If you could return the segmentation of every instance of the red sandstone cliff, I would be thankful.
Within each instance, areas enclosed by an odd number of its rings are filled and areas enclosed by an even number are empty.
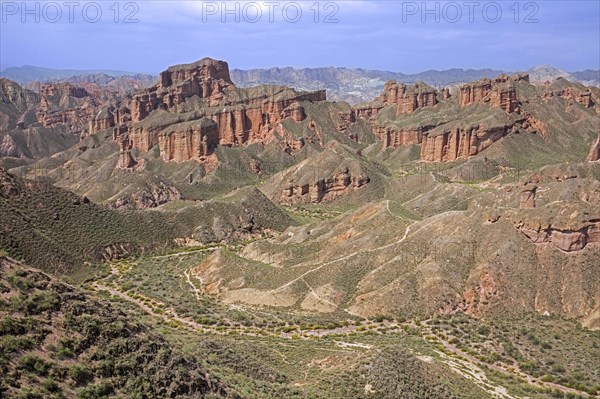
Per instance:
[[[281,202],[290,204],[301,203],[319,203],[323,201],[330,200],[347,192],[352,189],[357,189],[369,183],[370,179],[366,174],[353,175],[348,167],[343,167],[325,178],[317,179],[313,181],[300,184],[290,180],[285,187],[281,195]]]
[[[394,148],[401,146],[416,144],[420,144],[423,139],[423,127],[419,126],[416,127],[400,128],[393,126],[375,126],[373,129],[373,133],[381,140],[385,148],[391,147]]]
[[[170,126],[159,134],[159,144],[161,151],[161,156],[164,161],[184,162],[192,159],[202,161],[212,154],[214,148],[218,143],[218,124],[209,118],[203,118],[197,121],[186,122]]]
[[[86,130],[88,122],[93,117],[96,107],[100,105],[97,100],[88,93],[84,88],[76,87],[68,83],[56,83],[43,85],[40,90],[40,101],[36,115],[39,122],[46,128],[52,128],[59,124],[65,125],[70,132],[75,134],[82,133]]]
[[[413,85],[407,86],[403,84],[398,84],[395,80],[390,80],[385,84],[383,92],[378,99],[371,103],[360,105],[355,108],[357,117],[364,118],[369,118],[377,114],[384,107],[391,105],[396,105],[396,115],[409,114],[414,112],[420,108],[432,107],[438,103],[437,96],[437,91],[422,82],[418,82]]]
[[[273,131],[283,119],[290,118],[297,122],[304,120],[306,115],[300,101],[325,101],[325,91],[309,92],[297,92],[292,89],[275,86],[265,86],[247,89],[236,89],[230,79],[227,63],[206,58],[193,64],[175,66],[161,73],[159,83],[135,95],[130,104],[132,123],[128,123],[126,134],[134,147],[146,151],[158,144],[163,160],[181,162],[192,159],[201,161],[210,155],[216,145],[243,145],[256,142],[268,142],[274,140]],[[164,114],[157,114],[149,122],[147,117],[155,110],[168,111]]]
[[[109,98],[110,94],[99,87],[92,93],[86,88],[67,83],[52,83],[43,85],[40,89],[40,101],[36,114],[39,123],[46,128],[53,128],[61,125],[65,127],[69,133],[83,135],[92,134],[125,122],[122,117],[128,113],[129,109],[120,109],[108,103],[114,102]]]
[[[459,101],[461,106],[467,106],[471,104],[488,104],[499,107],[509,113],[518,112],[519,102],[517,98],[516,88],[513,83],[522,80],[529,81],[528,75],[520,74],[512,77],[505,75],[501,75],[493,80],[489,79],[482,79],[476,82],[463,85],[460,89],[460,96]]]
[[[489,128],[482,125],[477,125],[464,128],[456,128],[434,135],[424,134],[421,150],[421,159],[426,161],[439,162],[453,161],[475,155],[480,152],[505,135],[510,131],[510,126],[500,126]]]

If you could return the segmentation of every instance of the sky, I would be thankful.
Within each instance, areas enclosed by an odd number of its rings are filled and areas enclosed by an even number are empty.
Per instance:
[[[434,69],[465,68],[489,68],[513,71],[525,70],[535,65],[548,64],[569,71],[600,68],[600,0],[576,1],[390,1],[366,0],[344,1],[136,1],[70,1],[65,0],[30,2],[0,0],[0,67],[31,65],[63,69],[105,69],[157,73],[171,65],[191,62],[207,57],[228,61],[230,68],[307,67],[339,66],[413,73]]]

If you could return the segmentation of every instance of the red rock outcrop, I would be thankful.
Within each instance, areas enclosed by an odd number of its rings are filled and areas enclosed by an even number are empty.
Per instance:
[[[599,131],[597,140],[594,142],[592,146],[589,154],[587,160],[590,162],[600,162],[600,133]]]
[[[202,99],[208,99],[208,106],[215,106],[222,102],[224,97],[224,89],[233,88],[233,84],[230,78],[227,62],[205,58],[195,63],[173,66],[160,73],[159,83],[135,95],[131,103],[131,113],[134,123],[143,119],[152,111],[159,108],[177,112],[177,106],[186,99],[195,95]]]
[[[193,64],[175,66],[161,73],[159,83],[135,95],[130,104],[131,122],[127,124],[127,134],[134,148],[147,151],[158,144],[163,160],[181,162],[191,159],[203,161],[216,145],[234,146],[258,142],[269,142],[274,140],[273,131],[283,119],[290,118],[297,122],[302,122],[307,116],[301,101],[322,101],[326,99],[325,91],[307,92],[297,92],[292,89],[276,86],[265,86],[248,89],[236,89],[230,79],[227,63],[206,58]],[[165,117],[158,115],[148,123],[145,118],[153,111],[158,109],[166,111]],[[190,124],[185,127],[169,127],[183,122]],[[204,120],[212,120],[215,124],[208,125]]]
[[[356,117],[361,118],[368,119],[379,113],[379,112],[383,107],[383,105],[379,104],[366,104],[355,107]]]
[[[591,108],[596,104],[592,96],[592,92],[588,90],[584,92],[578,90],[571,87],[566,88],[557,90],[548,90],[543,93],[542,98],[547,101],[552,98],[557,97],[565,99],[567,102],[567,106],[571,106],[576,102],[582,105],[587,108]]]
[[[212,120],[207,118],[203,118],[197,121],[187,122],[171,126],[159,134],[159,145],[161,152],[161,156],[164,161],[184,162],[192,159],[201,161],[211,154],[218,143],[218,125]]]
[[[323,201],[330,200],[346,192],[351,189],[357,189],[369,183],[370,178],[364,174],[353,176],[350,172],[349,168],[344,168],[335,172],[329,177],[317,180],[311,183],[300,184],[296,184],[291,180],[282,192],[281,201],[288,204],[301,203],[319,203]]]
[[[379,99],[383,106],[392,105],[397,105],[396,115],[400,115],[415,112],[418,108],[431,107],[437,104],[437,94],[436,90],[428,86],[422,82],[418,82],[411,86],[407,86],[403,84],[399,84],[395,81],[391,80],[385,84],[384,90]]]
[[[531,115],[527,114],[525,120],[522,124],[523,129],[531,133],[538,133],[545,137],[547,137],[549,133],[549,129],[547,124]]]
[[[395,80],[390,80],[384,85],[384,90],[380,96],[379,100],[383,106],[392,105],[397,105],[403,97],[406,91],[406,86],[402,84],[398,84]]]
[[[295,102],[289,106],[282,111],[282,118],[286,118],[291,117],[294,121],[299,122],[303,121],[306,117],[306,115],[304,107],[299,104],[300,103]]]
[[[77,87],[67,83],[43,84],[40,89],[40,101],[36,115],[38,120],[44,127],[49,128],[55,127],[58,124],[63,124],[73,133],[82,133],[87,126],[88,122],[94,113],[95,107],[99,105],[89,94],[84,88]]]
[[[134,167],[137,163],[131,154],[133,146],[131,142],[128,137],[120,134],[119,128],[115,128],[113,134],[113,139],[118,143],[120,151],[119,154],[119,159],[117,164],[117,168],[122,169],[129,169]]]
[[[415,85],[401,88],[398,93],[398,94],[402,93],[400,98],[397,98],[397,105],[398,103],[396,114],[398,115],[415,112],[417,109],[421,108],[432,107],[437,104],[437,94],[436,90],[421,82],[417,82]]]
[[[349,109],[349,110],[337,113],[337,117],[336,119],[337,127],[336,125],[337,130],[341,132],[345,132],[350,126],[352,124],[356,122],[356,111],[353,109]]]
[[[600,243],[600,221],[592,221],[578,229],[568,230],[564,230],[551,226],[543,228],[542,227],[534,228],[522,226],[518,227],[519,231],[536,244],[550,244],[563,251],[568,252],[581,250],[587,245],[591,243]]]
[[[587,108],[591,108],[594,104],[593,100],[592,99],[592,94],[589,90],[588,92],[581,93],[576,97],[576,101],[583,105],[583,106]]]
[[[524,184],[523,188],[522,188],[520,196],[520,201],[519,208],[535,208],[536,206],[535,200],[536,192],[538,187],[536,182],[532,181]]]
[[[528,79],[528,75],[518,75],[511,77],[505,75],[501,75],[493,80],[485,78],[473,83],[463,85],[460,89],[460,96],[459,101],[461,106],[467,106],[471,104],[488,104],[499,107],[509,113],[518,112],[519,102],[517,98],[516,89],[513,82]]]
[[[379,113],[382,108],[391,105],[396,105],[396,115],[408,114],[415,112],[418,108],[432,107],[438,103],[437,96],[437,91],[422,82],[418,82],[413,85],[407,86],[403,84],[398,84],[395,80],[390,80],[384,85],[384,90],[378,99],[370,103],[360,105],[355,108],[356,116],[360,118],[370,118]]]
[[[39,123],[46,128],[53,128],[63,124],[70,133],[82,135],[91,134],[110,128],[121,122],[119,115],[112,106],[105,105],[108,101],[108,97],[103,97],[104,92],[101,88],[91,93],[86,88],[75,86],[69,83],[52,83],[43,85],[40,89],[40,101],[36,115]]]
[[[489,128],[479,125],[463,128],[456,128],[434,135],[424,133],[421,150],[421,159],[426,161],[439,162],[453,161],[459,159],[463,159],[477,154],[505,135],[510,131],[510,126],[500,126]]]
[[[381,140],[385,148],[390,147],[395,148],[401,146],[421,143],[423,139],[423,128],[421,127],[398,128],[394,126],[375,126],[373,129],[373,133]]]

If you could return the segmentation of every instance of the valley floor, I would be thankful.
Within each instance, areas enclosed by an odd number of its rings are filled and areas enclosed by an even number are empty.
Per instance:
[[[377,397],[373,382],[364,368],[376,354],[398,345],[406,349],[422,362],[435,365],[439,372],[451,381],[450,386],[464,384],[471,386],[461,397],[520,398],[573,397],[589,397],[597,391],[591,380],[598,378],[598,373],[585,376],[579,371],[569,376],[556,363],[546,371],[544,366],[554,364],[530,350],[528,341],[514,343],[525,353],[512,354],[513,358],[493,351],[508,346],[499,330],[518,329],[518,322],[510,321],[491,323],[469,319],[463,315],[423,320],[386,317],[367,319],[340,315],[318,316],[305,312],[249,307],[236,304],[226,305],[203,293],[202,284],[191,272],[191,268],[224,245],[213,245],[160,255],[151,255],[132,260],[125,259],[112,262],[104,275],[88,283],[88,287],[129,312],[136,312],[156,325],[168,339],[173,339],[190,348],[197,340],[212,336],[221,340],[257,345],[269,355],[260,361],[285,369],[291,386],[315,388],[324,383],[323,379],[342,373],[361,377],[353,387],[355,396],[363,386],[365,397]],[[541,345],[549,358],[555,352],[563,355],[569,348],[569,343],[554,348],[545,341]],[[574,361],[580,365],[593,367],[595,352]],[[588,336],[596,343],[597,335],[577,328],[576,338],[583,339]],[[552,320],[552,324],[573,328],[571,321]],[[340,397],[336,390],[328,392],[326,397]],[[587,381],[587,386],[577,382],[576,378]],[[542,329],[525,333],[532,336]],[[543,362],[538,366],[532,366],[536,361]],[[240,248],[230,247],[234,252]]]

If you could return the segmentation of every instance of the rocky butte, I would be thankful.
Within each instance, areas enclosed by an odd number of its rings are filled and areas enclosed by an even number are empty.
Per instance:
[[[499,107],[509,113],[517,112],[519,103],[517,99],[516,89],[513,82],[525,81],[529,82],[529,76],[526,74],[518,74],[511,77],[505,75],[501,75],[493,80],[487,79],[482,79],[476,82],[464,85],[460,89],[460,97],[459,101],[461,106],[467,106],[471,104],[478,104],[487,103]]]
[[[422,82],[418,82],[413,85],[407,86],[390,79],[385,85],[383,93],[373,102],[362,105],[356,106],[356,116],[363,118],[369,118],[377,114],[383,108],[387,106],[392,105],[396,107],[396,115],[409,114],[414,112],[420,108],[432,107],[438,103],[436,90]]]
[[[122,143],[129,141],[130,145],[123,146],[147,151],[158,144],[162,160],[184,162],[189,160],[204,161],[213,153],[217,145],[235,146],[256,142],[269,142],[274,139],[273,131],[284,118],[291,118],[298,122],[305,118],[305,113],[299,101],[322,101],[326,99],[325,91],[301,92],[278,86],[262,86],[246,89],[236,88],[230,78],[227,62],[206,58],[194,63],[174,66],[161,73],[157,84],[134,95],[128,107],[121,111],[130,113],[123,124],[115,128],[114,140]],[[124,159],[120,166],[129,163]]]

